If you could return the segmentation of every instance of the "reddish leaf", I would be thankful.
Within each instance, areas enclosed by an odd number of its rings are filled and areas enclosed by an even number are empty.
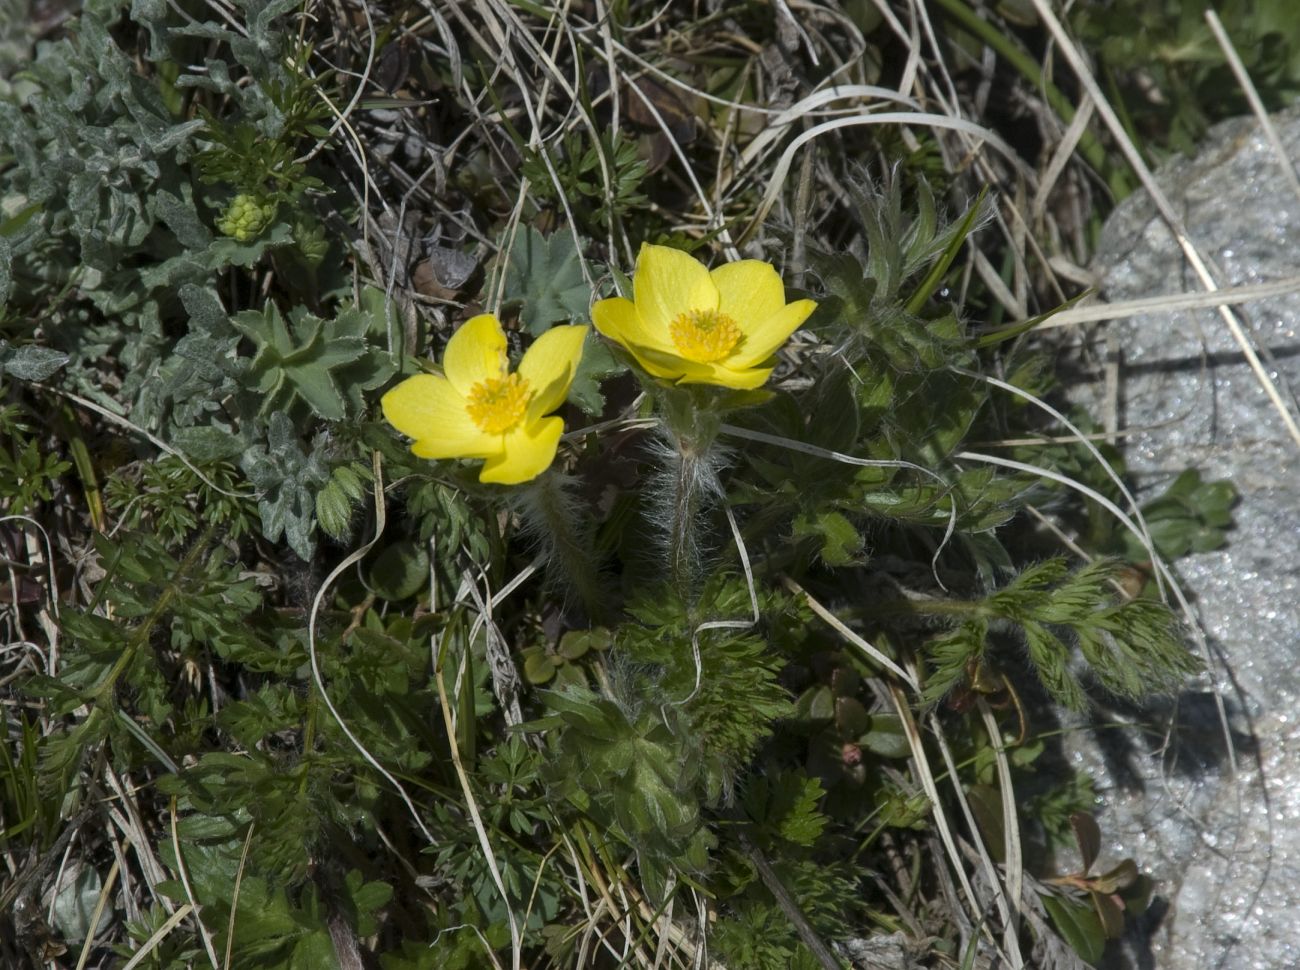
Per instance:
[[[1082,873],[1086,874],[1090,870],[1100,851],[1101,837],[1099,827],[1091,814],[1080,812],[1071,814],[1070,821],[1080,852],[1082,860]]]

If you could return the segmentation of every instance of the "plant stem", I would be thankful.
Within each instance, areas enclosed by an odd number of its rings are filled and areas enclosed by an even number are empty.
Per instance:
[[[577,596],[592,621],[599,622],[608,612],[608,596],[600,581],[596,555],[588,530],[579,524],[574,505],[566,491],[567,478],[557,472],[548,470],[519,492],[522,503],[521,511],[526,527],[541,543],[547,557]]]
[[[208,551],[209,544],[215,531],[215,525],[208,525],[181,562],[173,579],[162,588],[156,602],[139,626],[134,630],[130,640],[105,677],[85,696],[88,702],[96,704],[110,700],[117,681],[134,660],[138,651],[149,643],[154,625],[163,617],[175,596],[184,588],[190,570]]]
[[[874,601],[869,608],[846,608],[840,611],[843,616],[881,618],[903,616],[917,616],[954,617],[962,620],[987,615],[986,605],[983,601],[940,598],[895,599]]]
[[[721,492],[716,470],[717,458],[713,448],[720,425],[720,417],[698,388],[671,388],[661,396],[663,428],[667,442],[663,478],[665,486],[666,554],[669,580],[685,606],[693,605],[701,571],[703,519],[708,500]]]
[[[671,508],[669,519],[667,553],[670,580],[686,604],[690,602],[689,592],[698,572],[699,548],[696,538],[700,499],[696,475],[698,457],[684,443],[679,441],[674,466],[670,472],[672,479]]]

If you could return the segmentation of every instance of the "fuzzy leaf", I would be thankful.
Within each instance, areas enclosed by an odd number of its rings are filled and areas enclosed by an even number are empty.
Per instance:
[[[173,442],[187,458],[198,463],[203,463],[232,458],[242,452],[244,444],[238,437],[217,427],[207,426],[198,426],[178,429],[172,437]]]
[[[68,363],[68,355],[53,349],[30,344],[14,348],[5,341],[0,340],[0,361],[3,365],[4,372],[21,380],[39,382],[47,379]]]
[[[314,443],[310,454],[304,449],[293,421],[282,411],[276,411],[268,420],[266,445],[255,445],[245,450],[240,460],[241,467],[259,493],[258,509],[262,519],[263,532],[268,541],[277,541],[283,534],[296,553],[306,561],[315,549],[311,533],[314,522],[315,492],[329,480],[329,473]]]
[[[90,865],[83,865],[72,879],[66,878],[52,904],[53,922],[65,940],[71,943],[79,943],[91,934],[92,922],[102,885],[98,872]],[[112,910],[106,907],[100,914],[94,933],[102,933],[112,919]]]
[[[333,539],[343,539],[347,534],[351,521],[352,505],[344,489],[332,478],[315,496],[315,509],[317,521],[322,530]]]
[[[145,289],[179,286],[184,283],[203,283],[210,279],[213,273],[231,266],[250,267],[257,263],[268,250],[293,244],[291,227],[280,222],[252,242],[242,242],[224,235],[214,237],[205,249],[184,252],[139,271],[139,278]]]
[[[213,289],[193,284],[186,284],[179,289],[179,296],[190,320],[191,330],[197,329],[214,337],[224,336],[232,332],[229,322],[229,316],[217,293]]]
[[[201,250],[208,246],[213,236],[201,221],[190,196],[192,191],[188,185],[180,182],[180,194],[161,189],[150,197],[150,208],[154,215],[168,226],[182,247],[187,250]],[[193,123],[200,126],[202,122]]]
[[[11,246],[6,239],[0,236],[0,307],[4,306],[8,301],[12,286],[12,271],[13,255]]]

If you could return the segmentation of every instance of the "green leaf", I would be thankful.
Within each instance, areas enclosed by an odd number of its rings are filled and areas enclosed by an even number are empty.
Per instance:
[[[429,558],[424,546],[411,541],[402,541],[386,547],[376,558],[369,572],[370,584],[376,595],[386,600],[395,601],[407,599],[422,590],[429,583]]]
[[[1197,469],[1188,469],[1181,473],[1162,494],[1143,505],[1142,510],[1157,551],[1166,559],[1180,558],[1190,553],[1214,551],[1227,543],[1227,532],[1233,525],[1231,510],[1238,498],[1237,489],[1228,481],[1203,482]],[[1122,534],[1125,554],[1132,562],[1143,562],[1150,556],[1146,548],[1137,537],[1126,531]]]
[[[335,318],[327,321],[314,316],[301,307],[296,307],[285,321],[275,303],[269,301],[262,311],[244,311],[232,317],[230,323],[255,344],[256,352],[249,375],[249,389],[262,397],[260,412],[266,414],[290,406],[295,398],[306,403],[318,416],[333,422],[358,415],[363,408],[362,392],[379,386],[393,374],[392,364],[379,348],[369,346],[361,334],[366,328],[366,317],[354,308],[345,309]]]
[[[1072,298],[1044,313],[1006,327],[982,334],[975,340],[975,346],[984,349],[1015,338],[1032,330],[1058,313],[1070,308],[1087,296],[1091,295],[1093,291],[1089,290]]]
[[[97,870],[84,864],[71,879],[65,874],[58,894],[52,903],[53,924],[59,931],[63,939],[70,943],[79,943],[91,934],[91,922],[101,890],[101,880]],[[108,906],[101,912],[95,932],[102,934],[112,919],[112,906]]]
[[[200,464],[232,458],[243,451],[244,445],[240,439],[231,433],[216,427],[208,426],[179,428],[172,436],[172,443],[191,461]]]
[[[882,757],[893,759],[900,759],[910,757],[911,752],[901,720],[897,715],[872,714],[869,729],[858,738],[859,746]]]
[[[628,370],[626,365],[615,356],[606,342],[594,332],[589,333],[584,343],[583,353],[568,395],[568,400],[589,415],[598,416],[604,412],[605,399],[600,387],[600,381]]]
[[[46,380],[68,363],[68,354],[48,348],[30,344],[15,348],[10,345],[5,340],[0,340],[0,361],[3,365],[4,372],[20,380],[37,382]]]
[[[800,720],[818,723],[830,722],[834,716],[834,695],[830,688],[824,685],[808,688],[799,698],[796,703],[796,714]]]
[[[792,532],[794,539],[811,538],[818,541],[818,554],[828,566],[842,566],[854,563],[862,550],[863,540],[857,529],[842,513],[832,510],[813,515],[802,514],[793,519]]]
[[[1005,837],[1001,794],[999,789],[987,784],[978,783],[970,786],[967,791],[968,800],[990,854],[994,861],[1001,863],[1005,861]]]
[[[988,186],[981,188],[980,194],[960,222],[950,229],[950,237],[939,258],[913,293],[905,307],[908,313],[917,314],[938,286],[970,234],[984,215]],[[929,206],[922,206],[922,214],[930,216],[929,225],[922,222],[918,226],[917,237],[932,236],[933,224],[933,207],[932,198],[927,190],[920,195]]]
[[[852,696],[838,696],[835,702],[835,722],[841,736],[847,738],[858,737],[866,731],[871,719],[862,703]]]
[[[1134,882],[1121,893],[1127,913],[1135,917],[1140,916],[1148,908],[1154,889],[1154,882],[1148,875],[1140,874]]]
[[[545,647],[540,646],[533,646],[525,649],[522,653],[524,660],[523,674],[528,683],[535,685],[542,685],[551,681],[556,675],[557,665],[554,659],[546,653]]]
[[[359,936],[366,937],[374,934],[377,929],[375,916],[393,897],[393,887],[386,883],[378,881],[367,882],[360,871],[352,870],[347,875],[345,881],[350,903],[355,915],[354,927]]]
[[[1100,924],[1107,938],[1117,939],[1123,935],[1124,923],[1124,908],[1122,903],[1109,894],[1101,892],[1089,892]]]
[[[0,222],[0,244],[4,243],[3,237],[11,237],[15,235],[35,216],[44,210],[44,203],[32,203],[22,208],[16,213]]]
[[[1140,876],[1136,863],[1131,859],[1124,859],[1114,867],[1106,872],[1093,878],[1090,882],[1097,892],[1108,894],[1120,893],[1136,883]]]
[[[0,307],[4,306],[8,301],[12,286],[12,267],[13,259],[12,248],[6,239],[0,234]]]
[[[568,660],[576,660],[584,656],[591,650],[603,651],[609,648],[613,642],[610,630],[604,627],[567,631],[561,638],[557,648],[558,654]]]
[[[1106,934],[1092,905],[1050,894],[1042,894],[1040,897],[1053,923],[1061,935],[1085,962],[1095,964],[1101,957],[1105,949]]]
[[[556,323],[584,322],[588,316],[592,294],[591,288],[583,274],[580,256],[571,233],[564,231],[555,233],[548,239],[531,227],[527,227],[517,236],[505,269],[504,287],[507,301],[522,301],[521,320],[526,330],[534,336],[539,336]]]
[[[825,793],[818,778],[807,777],[793,772],[780,772],[766,776],[755,776],[742,794],[742,803],[747,815],[763,830],[798,845],[812,846],[820,836],[829,820],[816,807]]]

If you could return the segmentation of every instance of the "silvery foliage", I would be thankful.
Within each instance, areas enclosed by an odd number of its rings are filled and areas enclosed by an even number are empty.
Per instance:
[[[63,38],[31,47],[7,35],[0,67],[8,74],[19,63],[23,71],[0,83],[0,154],[13,157],[0,198],[0,310],[41,319],[32,345],[0,349],[0,369],[20,380],[60,379],[63,387],[123,416],[198,461],[236,458],[259,490],[265,533],[271,540],[285,534],[298,555],[310,556],[315,526],[309,492],[329,475],[327,464],[304,439],[321,418],[338,421],[358,415],[360,395],[344,394],[345,408],[320,415],[311,408],[269,416],[258,395],[267,375],[254,364],[258,349],[236,326],[218,293],[238,292],[224,281],[292,241],[291,227],[281,221],[253,242],[239,242],[211,230],[220,191],[202,186],[193,169],[207,123],[179,110],[187,88],[219,94],[238,118],[269,140],[285,134],[285,120],[273,94],[292,85],[275,20],[298,9],[297,2],[236,0],[246,37],[213,22],[183,21],[161,0],[135,0],[128,17],[148,34],[147,60],[182,65],[171,87],[143,75],[114,37],[124,36],[121,2],[89,2]],[[199,71],[184,73],[197,49],[209,54]],[[367,350],[368,373],[383,370]]]

